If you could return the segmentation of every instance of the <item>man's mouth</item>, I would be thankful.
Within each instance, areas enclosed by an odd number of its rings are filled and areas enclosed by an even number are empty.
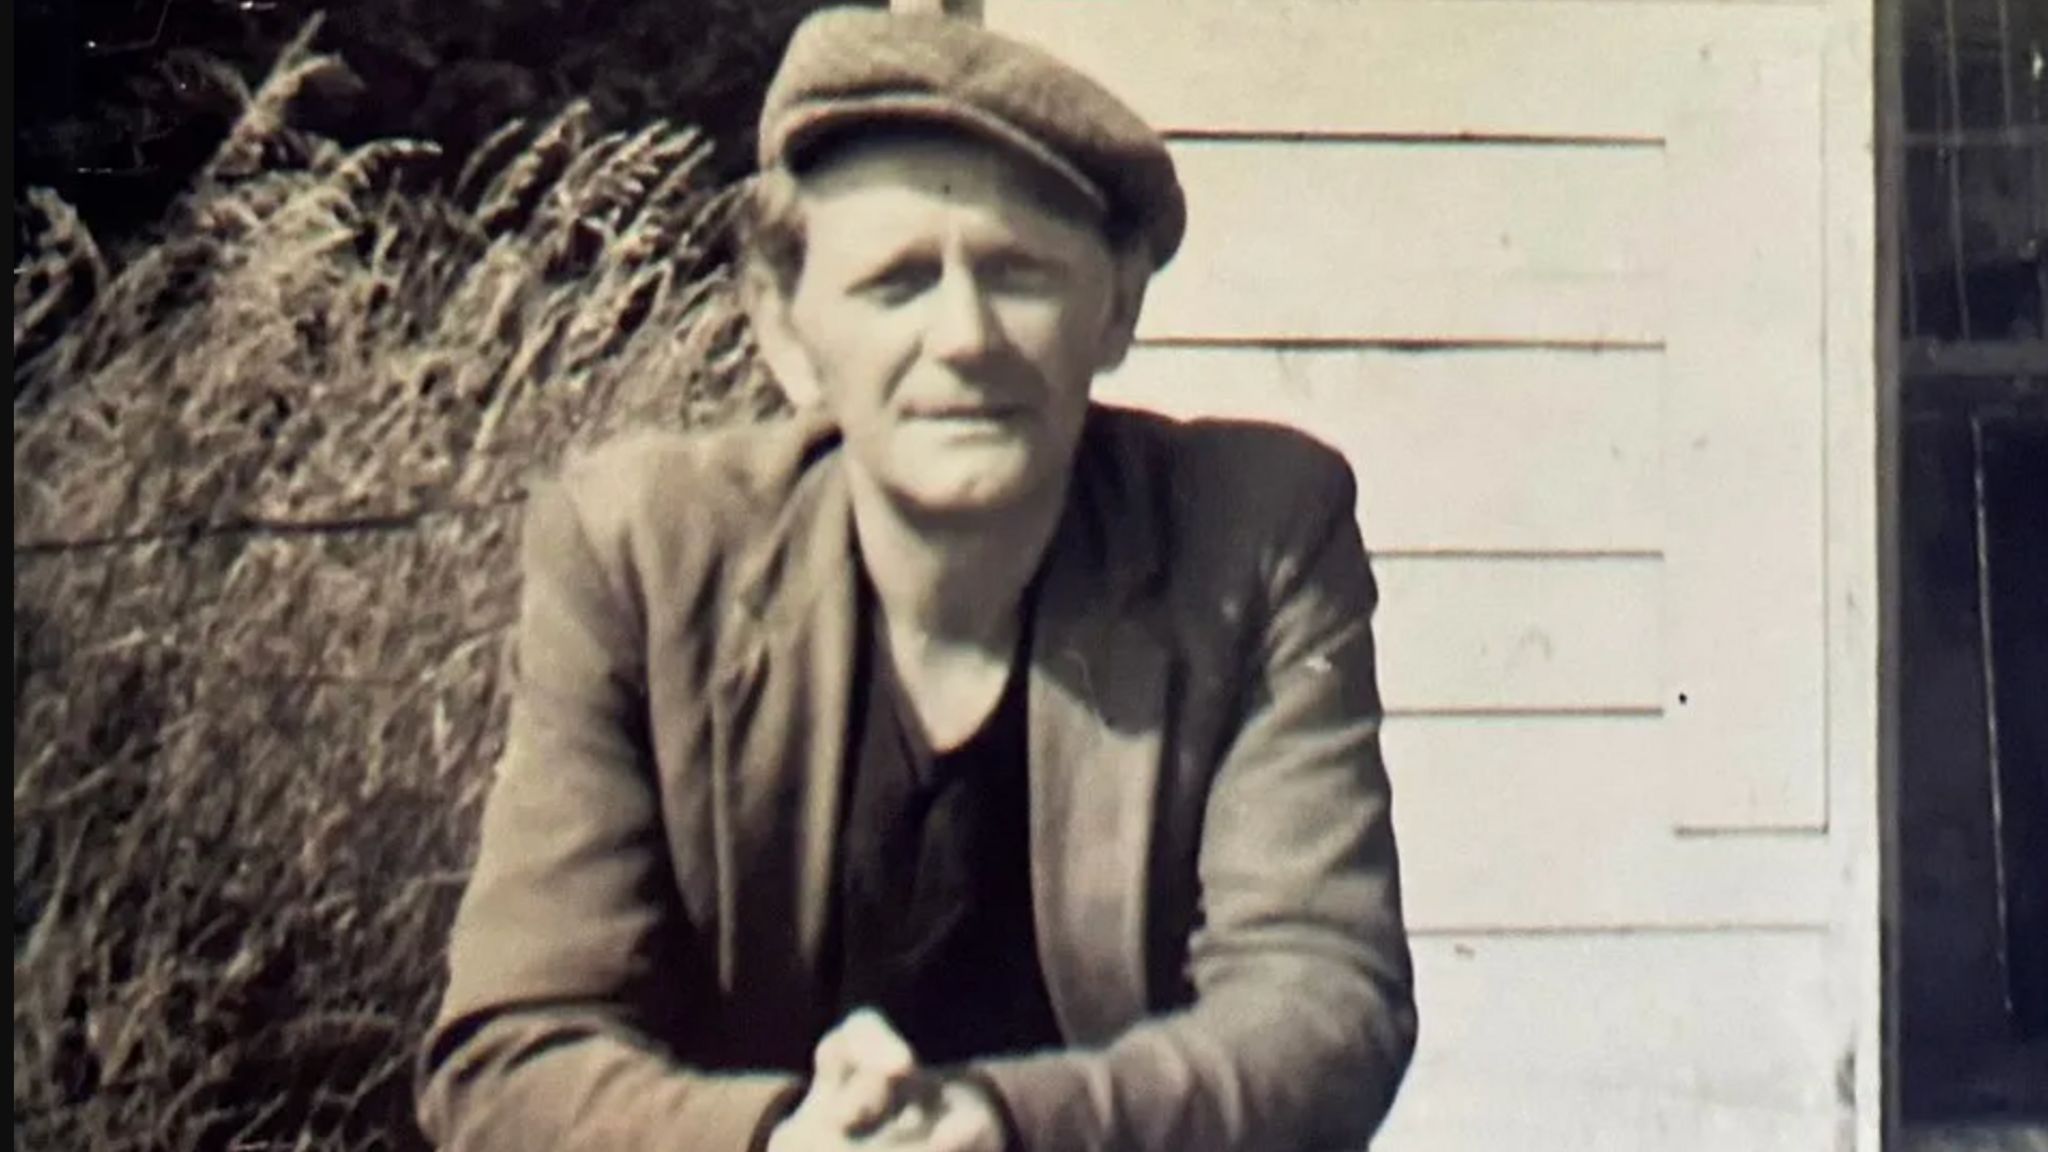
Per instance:
[[[1021,416],[1026,410],[1020,405],[964,404],[927,406],[913,411],[914,418],[935,423],[983,424],[1011,422]]]

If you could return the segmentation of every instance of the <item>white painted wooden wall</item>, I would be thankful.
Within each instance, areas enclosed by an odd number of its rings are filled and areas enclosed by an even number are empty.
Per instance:
[[[1875,1148],[1875,782],[1870,10],[1858,2],[1688,3],[1630,0],[986,0],[988,26],[1045,45],[1107,83],[1168,134],[1191,200],[1188,243],[1154,286],[1131,362],[1099,385],[1102,399],[1183,414],[1231,414],[1290,422],[1344,450],[1361,478],[1360,520],[1379,575],[1387,741],[1418,961],[1424,1032],[1414,1071],[1378,1147],[1391,1151]]]

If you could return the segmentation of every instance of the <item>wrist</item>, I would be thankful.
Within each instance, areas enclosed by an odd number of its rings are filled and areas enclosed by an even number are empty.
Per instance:
[[[970,1092],[983,1103],[994,1120],[1000,1141],[1001,1152],[1029,1152],[1006,1100],[996,1083],[984,1073],[972,1067],[962,1067],[951,1070],[946,1077],[947,1082],[963,1091]]]
[[[808,1079],[800,1079],[794,1081],[773,1097],[758,1122],[748,1146],[748,1152],[773,1152],[775,1134],[796,1110],[808,1091]]]

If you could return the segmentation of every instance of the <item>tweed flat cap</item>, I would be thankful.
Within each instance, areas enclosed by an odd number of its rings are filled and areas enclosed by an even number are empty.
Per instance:
[[[815,13],[799,25],[770,86],[759,123],[758,158],[761,168],[799,168],[809,149],[839,129],[885,121],[936,123],[967,131],[1015,150],[1068,181],[1106,209],[1112,233],[1144,235],[1156,265],[1164,265],[1179,247],[1186,225],[1186,204],[1171,157],[1158,133],[1124,103],[1086,75],[1044,52],[956,18],[859,8],[831,8]]]

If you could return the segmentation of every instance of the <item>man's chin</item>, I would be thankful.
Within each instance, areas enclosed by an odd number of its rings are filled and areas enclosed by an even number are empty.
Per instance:
[[[1000,517],[1015,512],[1029,505],[1044,485],[1033,483],[1029,471],[1012,468],[996,469],[980,468],[952,476],[928,473],[914,478],[897,489],[898,500],[910,510],[921,516],[954,520]]]
[[[980,485],[963,488],[920,489],[904,493],[902,503],[918,515],[929,518],[957,521],[1003,517],[1027,505],[1029,492],[1007,486],[991,486]]]

